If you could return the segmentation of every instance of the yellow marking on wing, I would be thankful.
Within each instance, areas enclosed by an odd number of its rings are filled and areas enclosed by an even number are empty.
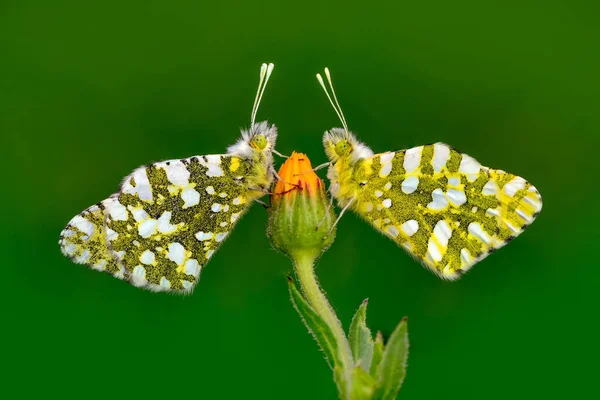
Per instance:
[[[231,157],[231,160],[229,168],[231,172],[234,172],[239,168],[240,164],[240,159],[237,157]]]

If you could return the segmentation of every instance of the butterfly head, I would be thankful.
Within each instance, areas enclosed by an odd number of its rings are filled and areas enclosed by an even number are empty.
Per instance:
[[[356,139],[355,135],[351,132],[347,132],[344,128],[334,128],[324,133],[323,142],[326,153],[330,161],[334,163],[341,159],[346,159],[353,163],[360,159],[369,157],[373,155],[373,153],[371,149]]]
[[[228,154],[234,154],[243,158],[250,159],[262,153],[269,157],[274,149],[277,136],[277,130],[276,126],[265,121],[253,124],[248,130],[242,130],[240,139],[232,146],[228,148]]]

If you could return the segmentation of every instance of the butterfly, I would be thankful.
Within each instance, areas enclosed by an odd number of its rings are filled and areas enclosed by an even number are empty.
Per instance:
[[[162,161],[138,168],[124,179],[118,192],[72,218],[60,235],[59,243],[63,254],[78,264],[84,264],[96,270],[106,272],[135,286],[155,291],[169,291],[187,294],[191,292],[197,283],[202,269],[208,262],[252,203],[267,192],[276,174],[273,167],[273,155],[277,132],[276,126],[265,122],[255,123],[256,114],[274,65],[262,64],[260,72],[260,80],[252,111],[250,129],[241,131],[241,138],[222,155],[201,155],[183,159]]]
[[[344,127],[325,131],[323,143],[329,162],[315,168],[328,167],[329,190],[342,209],[338,221],[346,210],[351,209],[372,225],[376,229],[405,249],[416,259],[440,277],[449,280],[457,279],[474,265],[521,234],[536,218],[542,207],[541,195],[536,188],[523,178],[502,170],[486,167],[468,155],[461,153],[444,143],[438,143],[376,154],[349,130],[334,90],[329,69],[324,69],[333,97],[329,93],[319,73],[317,78]]]

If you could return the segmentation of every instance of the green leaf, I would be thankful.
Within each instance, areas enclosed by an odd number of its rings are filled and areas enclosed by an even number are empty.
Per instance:
[[[338,343],[330,328],[304,298],[297,288],[292,279],[288,277],[290,296],[294,306],[300,315],[302,320],[325,354],[326,359],[329,365],[333,370],[335,366],[340,364],[338,357]]]
[[[384,346],[382,334],[378,331],[376,335],[376,338],[374,343],[373,354],[370,369],[370,375],[376,377],[377,369],[382,359],[383,355]]]
[[[392,334],[384,349],[381,362],[377,369],[377,385],[373,399],[382,400],[391,400],[395,399],[405,378],[409,344],[407,326],[407,318],[404,317]]]
[[[376,384],[376,382],[374,378],[361,368],[357,366],[353,369],[352,384],[350,398],[352,400],[371,400]]]
[[[365,299],[354,315],[350,328],[349,335],[349,341],[351,349],[356,366],[360,366],[363,370],[368,372],[370,368],[374,345],[370,330],[369,329],[366,324],[366,314],[368,299]]]

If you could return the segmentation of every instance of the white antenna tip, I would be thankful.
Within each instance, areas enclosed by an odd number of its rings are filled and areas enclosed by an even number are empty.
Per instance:
[[[267,78],[268,80],[268,78],[271,74],[274,68],[274,64],[273,63],[269,63],[267,67],[267,73],[266,71]]]

